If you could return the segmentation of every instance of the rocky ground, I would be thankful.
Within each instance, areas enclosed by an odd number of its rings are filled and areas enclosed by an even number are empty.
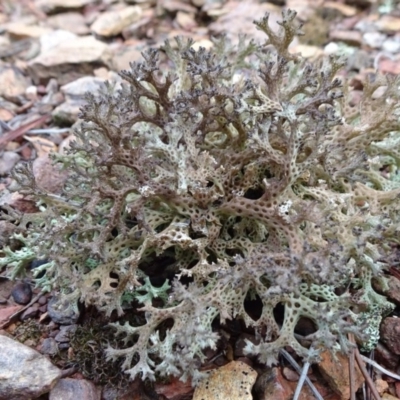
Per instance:
[[[304,36],[294,43],[293,50],[312,60],[338,51],[348,56],[348,65],[342,73],[350,77],[353,86],[361,91],[364,78],[375,70],[392,74],[400,74],[400,6],[398,1],[358,0],[349,1],[295,0],[279,1],[165,0],[3,0],[0,4],[0,206],[9,205],[25,212],[35,211],[35,204],[21,195],[10,191],[12,185],[11,170],[18,162],[31,161],[38,185],[54,192],[62,185],[64,175],[52,168],[48,155],[52,151],[62,153],[72,139],[84,93],[96,91],[104,80],[119,81],[118,70],[129,69],[129,63],[140,59],[143,49],[162,44],[165,40],[180,35],[194,37],[196,46],[211,47],[210,37],[225,32],[234,40],[240,32],[260,38],[251,21],[270,11],[272,20],[278,20],[282,7],[294,8],[306,23]],[[299,379],[297,360],[290,361],[290,352],[282,355],[279,366],[268,369],[243,355],[244,338],[254,338],[254,333],[240,325],[230,324],[220,332],[223,338],[221,347],[210,354],[205,368],[210,370],[210,377],[195,390],[189,384],[172,379],[149,384],[138,381],[130,382],[120,371],[118,363],[107,362],[102,352],[104,343],[116,343],[117,339],[106,327],[106,320],[93,309],[81,309],[72,314],[56,307],[51,293],[43,294],[33,288],[29,278],[15,282],[8,280],[0,269],[0,399],[105,399],[138,400],[161,399],[175,400],[194,399],[288,400],[292,398]],[[382,322],[380,343],[374,352],[363,356],[375,360],[375,368],[367,361],[370,380],[369,386],[358,367],[353,368],[352,386],[349,377],[349,360],[344,356],[334,360],[326,353],[321,363],[310,368],[308,375],[324,400],[350,399],[350,386],[358,387],[357,399],[372,399],[371,386],[386,400],[400,398],[400,384],[395,375],[400,373],[400,321],[397,317],[400,303],[400,273],[394,266],[389,277],[390,291],[388,295],[398,308]],[[0,221],[0,245],[11,233],[5,221]],[[306,384],[299,398],[304,400],[314,398]]]

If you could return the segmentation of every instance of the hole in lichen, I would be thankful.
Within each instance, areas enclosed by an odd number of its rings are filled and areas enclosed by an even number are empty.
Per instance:
[[[281,302],[274,307],[273,312],[274,317],[277,323],[281,325],[283,323],[285,311],[285,307],[283,303]]]
[[[162,232],[165,229],[170,225],[170,222],[166,222],[161,224],[156,227],[155,228],[155,232],[158,233]]]
[[[118,274],[114,273],[115,272],[110,272],[109,275],[109,277],[116,280],[116,281],[110,283],[110,287],[115,288],[117,288],[119,283],[119,278]]]
[[[247,314],[255,321],[256,321],[261,317],[263,308],[263,304],[260,298],[257,293],[251,290],[247,293],[244,303],[244,308]]]
[[[231,257],[238,256],[238,255],[244,258],[244,254],[243,253],[240,249],[235,248],[233,249],[226,249],[225,253]]]
[[[139,265],[139,269],[143,271],[147,276],[152,277],[159,277],[163,281],[172,278],[174,274],[173,268],[168,269],[176,263],[175,247],[169,247],[160,254],[156,254],[154,251],[146,255],[146,257],[143,257]]]
[[[316,332],[317,328],[314,322],[310,319],[306,317],[301,317],[297,323],[295,327],[294,332],[300,335],[305,336],[309,335]]]
[[[264,192],[263,188],[259,187],[260,188],[251,188],[246,191],[244,195],[244,198],[251,199],[255,200],[261,198],[264,193]]]

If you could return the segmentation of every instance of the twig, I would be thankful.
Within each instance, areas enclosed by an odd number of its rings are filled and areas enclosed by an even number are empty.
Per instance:
[[[302,373],[302,369],[299,365],[287,351],[281,348],[280,352],[292,366],[298,373],[300,376]],[[305,377],[305,381],[314,395],[317,400],[324,400],[323,398],[311,381],[306,375]]]
[[[355,350],[355,357],[358,365],[362,373],[371,392],[375,399],[376,400],[381,400],[381,398],[371,378],[366,369],[362,359],[359,351],[357,347]]]
[[[389,371],[374,361],[362,355],[360,355],[362,360],[367,363],[371,365],[386,375],[391,377],[400,381],[400,375],[398,375],[390,371]]]
[[[350,386],[349,384],[350,390],[350,400],[356,400],[355,394],[356,390],[355,379],[355,361],[354,348],[352,348],[351,351],[349,358],[349,376]],[[349,341],[353,343],[354,343],[354,339],[353,334],[349,334]]]
[[[293,397],[293,400],[298,400],[299,397],[306,378],[307,376],[308,370],[310,366],[310,364],[307,360],[303,366],[302,372],[300,376],[300,378],[297,385],[296,390]]]
[[[43,129],[32,129],[25,133],[28,134],[51,134],[64,133],[70,131],[71,131],[72,128],[47,128]]]
[[[6,146],[7,143],[16,139],[22,136],[28,131],[33,128],[39,125],[39,126],[43,124],[48,120],[50,116],[48,115],[44,115],[32,121],[20,126],[19,128],[12,130],[9,131],[2,136],[0,138],[0,149],[1,149]]]
[[[1,325],[0,324],[0,329],[4,329],[5,328],[15,320],[15,318],[19,316],[20,314],[31,306],[38,301],[38,300],[43,294],[42,290],[41,292],[36,295],[29,303],[19,310],[13,314]]]

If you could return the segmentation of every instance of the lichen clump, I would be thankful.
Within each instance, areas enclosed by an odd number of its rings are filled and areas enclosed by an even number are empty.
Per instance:
[[[123,314],[122,302],[134,298],[146,320],[139,326],[112,324],[127,346],[122,349],[107,348],[109,358],[125,358],[122,367],[131,377],[154,378],[155,374],[199,378],[205,348],[215,348],[219,335],[212,327],[214,321],[241,319],[260,334],[260,344],[247,343],[246,353],[256,355],[262,363],[273,364],[281,348],[291,346],[297,354],[310,361],[317,360],[320,349],[349,349],[347,333],[354,333],[364,345],[374,345],[381,316],[392,308],[388,301],[372,289],[371,279],[384,281],[383,274],[399,236],[400,154],[400,78],[376,76],[365,82],[361,101],[355,106],[350,106],[351,88],[336,75],[345,62],[335,56],[312,64],[288,49],[293,37],[301,32],[293,11],[285,11],[278,33],[270,29],[267,15],[255,25],[267,34],[267,41],[261,45],[241,39],[235,48],[224,37],[215,41],[212,51],[192,49],[193,41],[180,38],[143,54],[144,61],[121,73],[126,82],[119,88],[106,84],[99,94],[87,94],[87,104],[82,110],[82,123],[67,155],[53,157],[70,174],[60,195],[49,194],[37,187],[30,165],[21,166],[13,172],[22,193],[35,197],[41,212],[14,218],[21,232],[15,236],[24,245],[20,250],[3,249],[2,263],[16,276],[33,257],[49,261],[34,271],[46,274],[36,280],[41,287],[58,291],[74,305],[78,300],[106,312]],[[295,339],[294,328],[301,317],[312,319],[317,330],[308,336],[309,348]],[[247,297],[256,298],[263,305],[260,317],[254,321],[243,306]],[[284,322],[278,325],[273,310],[279,305],[284,308]]]

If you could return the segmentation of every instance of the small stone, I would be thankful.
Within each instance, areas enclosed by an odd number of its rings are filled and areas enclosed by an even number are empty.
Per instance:
[[[18,100],[18,97],[24,95],[26,90],[31,84],[30,79],[24,76],[22,72],[14,66],[10,67],[0,67],[0,97],[3,97],[11,101]]]
[[[27,25],[23,23],[15,22],[17,23],[11,23],[6,26],[6,31],[7,29],[8,34],[12,39],[17,40],[28,38],[40,38],[44,34],[49,33],[51,30],[48,28],[40,27],[36,25]]]
[[[46,313],[47,311],[47,305],[44,305],[39,307],[39,312],[42,313]]]
[[[112,68],[112,55],[107,44],[101,42],[89,35],[84,37],[78,37],[73,40],[63,42],[42,53],[28,63],[28,68],[37,85],[42,81],[47,81],[55,77],[61,85],[71,82],[83,76],[86,76],[91,73],[94,67],[104,66]]]
[[[85,20],[82,14],[77,12],[65,12],[51,16],[47,18],[47,22],[52,28],[59,29],[70,32],[77,35],[86,35],[90,32],[89,28],[86,24]]]
[[[269,368],[258,377],[256,382],[254,386],[254,392],[258,398],[264,399],[285,400],[289,399],[293,397],[293,390],[288,381],[284,379],[279,369],[280,368]]]
[[[41,354],[52,355],[53,355],[57,354],[58,350],[58,347],[56,342],[54,338],[45,338],[42,343],[39,350]]]
[[[42,305],[46,305],[48,300],[46,296],[42,296],[38,299],[37,303],[38,301],[38,304],[42,306]]]
[[[296,382],[299,380],[299,376],[297,372],[287,367],[284,367],[282,373],[286,380],[287,379],[289,381]]]
[[[24,321],[28,319],[33,318],[37,316],[39,312],[39,306],[38,304],[34,304],[30,307],[29,307],[21,314],[20,319],[22,321]]]
[[[400,18],[389,15],[384,15],[376,22],[376,26],[377,26],[379,30],[389,34],[391,33],[395,33],[400,31]]]
[[[56,385],[50,392],[49,396],[49,400],[74,400],[78,399],[91,400],[101,400],[101,391],[91,382],[87,380],[83,379],[76,379],[66,378],[64,379],[60,379]]]
[[[400,333],[400,318],[394,317],[386,317],[380,327],[381,340],[386,346],[386,347],[396,355],[400,355],[400,343],[399,339]]]
[[[358,31],[352,30],[346,31],[348,30],[333,30],[329,35],[329,39],[333,41],[342,42],[343,42],[351,46],[355,46],[360,47],[362,43],[362,34]]]
[[[58,343],[62,343],[69,342],[71,337],[75,332],[77,328],[77,326],[78,325],[75,324],[71,325],[61,326],[60,329],[59,333],[55,336],[55,339]]]
[[[64,124],[67,123],[71,125],[78,120],[80,109],[86,102],[84,96],[86,92],[90,92],[94,93],[98,91],[104,80],[99,78],[87,76],[88,77],[83,77],[75,81],[69,83],[61,87],[61,91],[64,93],[66,101],[54,109],[52,113],[53,119]]]
[[[57,367],[53,366],[49,360],[38,352],[18,342],[3,335],[0,335],[0,352],[1,356],[0,369],[0,398],[11,400],[15,400],[37,398],[43,394],[49,392],[61,376],[61,372]]]
[[[54,338],[55,338],[60,331],[59,329],[56,329],[54,330],[49,333],[49,337]]]
[[[141,59],[141,52],[144,50],[139,46],[122,46],[115,50],[113,57],[113,62],[117,70],[130,70],[130,63]]]
[[[192,14],[186,13],[182,11],[178,11],[176,17],[176,21],[181,28],[187,31],[190,31],[197,26],[197,24],[195,20],[195,14]]]
[[[36,0],[36,6],[40,8],[43,12],[50,13],[61,12],[67,10],[75,9],[79,9],[89,4],[92,4],[96,2],[96,0]]]
[[[0,159],[0,176],[3,175],[8,175],[20,159],[21,158],[17,153],[10,151],[6,151],[1,154]]]
[[[395,54],[400,52],[400,37],[395,37],[397,38],[389,38],[383,42],[382,47],[383,50],[387,52]]]
[[[50,317],[53,321],[62,325],[71,325],[76,323],[79,317],[79,311],[77,303],[73,304],[68,299],[62,298],[64,299],[59,299],[54,295],[48,303],[48,312]]]
[[[76,40],[78,36],[66,30],[59,29],[46,34],[42,35],[40,39],[41,50],[41,54],[51,51],[51,49],[56,48],[64,43],[68,41],[72,41]]]
[[[393,276],[391,275],[387,277],[387,282],[389,289],[390,290],[383,290],[382,286],[378,280],[373,280],[373,285],[374,289],[388,297],[388,299],[394,302],[398,305],[400,305],[400,280]]]
[[[48,153],[44,154],[44,155],[37,157],[34,161],[32,165],[33,172],[35,177],[37,186],[43,190],[45,190],[51,193],[58,193],[61,191],[65,181],[68,175],[68,171],[62,170],[56,165],[55,166],[53,162],[50,158]]]
[[[363,39],[365,43],[366,44],[370,47],[374,49],[380,49],[382,45],[386,39],[386,35],[383,34],[378,32],[367,32],[363,35]]]
[[[377,346],[374,351],[374,357],[376,362],[381,365],[391,370],[395,371],[400,361],[400,356],[395,354],[392,352],[385,346],[381,343],[378,343]]]
[[[389,386],[388,382],[382,379],[377,379],[374,381],[375,387],[380,395],[381,395],[388,390]]]
[[[119,34],[127,27],[131,24],[137,21],[141,18],[142,13],[142,9],[138,6],[130,6],[120,10],[112,11],[108,11],[101,14],[100,15],[91,26],[91,31],[97,35],[107,37],[114,36]]]
[[[25,305],[29,303],[31,301],[32,297],[32,290],[31,285],[25,282],[19,282],[14,285],[14,287],[12,290],[11,294],[14,300],[17,304]]]

